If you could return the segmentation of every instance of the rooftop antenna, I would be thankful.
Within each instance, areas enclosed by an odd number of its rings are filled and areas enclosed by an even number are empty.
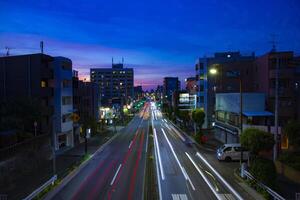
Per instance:
[[[6,56],[9,56],[10,54],[10,52],[9,52],[11,48],[7,46],[5,47],[6,51]]]
[[[124,66],[124,57],[122,57],[122,63]]]
[[[274,34],[274,33],[270,35],[271,37],[271,41],[268,42],[272,44],[272,46],[271,52],[276,52],[276,45],[278,42],[276,40],[277,34]]]
[[[42,55],[44,52],[44,42],[42,41],[40,41],[40,48]]]
[[[114,64],[114,60],[112,56],[112,66]]]

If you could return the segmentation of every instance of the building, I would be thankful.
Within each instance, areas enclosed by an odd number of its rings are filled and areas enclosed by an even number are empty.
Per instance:
[[[221,53],[216,53],[211,57],[203,57],[198,59],[195,66],[196,70],[196,76],[198,92],[197,93],[197,107],[205,110],[206,116],[205,122],[202,128],[212,128],[212,123],[214,120],[215,98],[215,93],[228,93],[239,92],[240,88],[240,80],[242,80],[242,88],[243,92],[251,92],[255,91],[253,79],[253,74],[255,57],[254,53],[247,55],[243,55],[239,52],[219,52]],[[215,74],[209,73],[211,69],[215,70]]]
[[[92,82],[86,82],[79,80],[77,71],[73,70],[73,100],[74,110],[77,115],[78,115],[78,119],[76,123],[74,123],[74,129],[75,141],[76,143],[80,142],[83,138],[80,134],[80,128],[85,121],[92,120],[99,121],[100,117],[100,110],[99,112],[100,104],[100,99],[99,88],[97,84]]]
[[[300,61],[299,57],[295,57],[293,51],[281,52],[272,51],[264,55],[257,58],[255,64],[255,72],[256,76],[255,81],[255,89],[260,92],[264,92],[267,96],[267,109],[274,113],[275,111],[275,94],[276,72],[276,66],[278,61],[279,72],[278,75],[279,81],[279,85],[278,98],[279,102],[278,113],[278,118],[279,126],[283,126],[290,120],[294,119],[299,119],[299,111],[300,103],[299,94],[300,90],[299,86],[300,82]],[[272,124],[274,124],[274,120],[272,120]]]
[[[53,97],[54,99],[54,86],[53,82],[54,76],[53,70],[51,66],[51,62],[53,61],[53,57],[43,54],[32,54],[28,55],[12,56],[0,57],[0,100],[8,100],[18,98],[27,98],[34,99],[41,103],[41,105],[46,107],[46,111],[42,113],[42,117],[37,124],[37,134],[48,134],[52,133],[53,124],[52,121],[52,116],[54,112]]]
[[[216,106],[215,108],[216,116],[214,124],[215,130],[215,138],[219,140],[224,143],[235,143],[239,141],[240,129],[240,93],[216,93]],[[274,114],[266,110],[265,101],[266,94],[262,93],[243,93],[242,102],[243,106],[242,119],[242,130],[252,127],[262,129],[262,130],[274,133],[275,132],[275,128],[271,126],[271,120]]]
[[[190,77],[185,79],[186,89],[189,94],[197,94],[197,84],[196,77]]]
[[[53,118],[54,122],[56,142],[55,147],[56,150],[61,149],[67,147],[74,147],[73,126],[73,122],[72,118],[73,112],[73,102],[72,79],[72,62],[70,59],[62,57],[54,57],[53,62],[51,62],[52,68],[54,72],[54,114]]]
[[[180,82],[178,78],[179,77],[165,77],[163,83],[163,95],[166,103],[169,104],[170,107],[172,103],[172,94],[177,91],[179,91],[181,87],[180,86]]]
[[[142,86],[135,86],[134,89],[134,94],[135,100],[141,100],[139,99],[143,98],[143,91]]]
[[[63,57],[54,57],[44,54],[39,53],[37,54],[33,54],[14,56],[0,57],[0,99],[22,98],[24,97],[36,100],[46,109],[42,113],[42,118],[36,123],[37,134],[55,134],[55,149],[58,150],[65,147],[73,147],[73,140],[72,121],[71,116],[73,111],[72,96],[72,61]]]
[[[134,96],[134,72],[132,68],[124,68],[124,64],[112,64],[112,68],[94,68],[90,69],[90,78],[91,82],[95,83],[99,86],[99,90],[101,101],[101,105],[106,106],[112,106],[117,103],[121,108],[125,104],[129,104],[133,100]]]
[[[181,90],[173,92],[172,97],[172,106],[174,109],[175,110],[186,110],[191,111],[196,108],[197,102],[197,95],[195,94],[191,94],[186,90]]]

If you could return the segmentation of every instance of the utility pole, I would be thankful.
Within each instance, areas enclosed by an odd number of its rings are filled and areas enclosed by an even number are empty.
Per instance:
[[[42,55],[44,52],[44,42],[42,41],[40,41],[40,48]]]

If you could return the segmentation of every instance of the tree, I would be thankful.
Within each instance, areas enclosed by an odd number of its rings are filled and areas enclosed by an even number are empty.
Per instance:
[[[264,150],[271,150],[273,147],[274,143],[274,139],[272,135],[272,134],[269,133],[259,129],[253,128],[249,128],[245,130],[244,130],[240,137],[241,145],[246,148],[250,150],[249,151],[255,155],[258,155],[258,153]]]
[[[201,109],[197,108],[199,109],[194,109],[192,112],[192,118],[194,122],[195,122],[199,129],[199,131],[200,133],[205,120],[205,111],[204,113],[203,109]]]
[[[289,144],[295,148],[296,149],[298,149],[300,146],[300,123],[297,121],[293,120],[293,121],[288,122],[286,126],[285,126],[283,130],[284,132],[287,136],[289,140]]]
[[[187,110],[179,110],[178,112],[178,116],[183,122],[184,127],[187,127],[187,125],[190,120],[190,112]]]

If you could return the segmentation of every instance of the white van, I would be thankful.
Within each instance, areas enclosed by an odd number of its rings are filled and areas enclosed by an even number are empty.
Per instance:
[[[235,160],[240,160],[241,158],[241,152],[243,149],[243,160],[248,160],[249,155],[249,151],[246,150],[241,147],[241,144],[237,143],[232,143],[234,144],[225,144],[221,147],[217,149],[217,159],[220,160],[230,161]]]

